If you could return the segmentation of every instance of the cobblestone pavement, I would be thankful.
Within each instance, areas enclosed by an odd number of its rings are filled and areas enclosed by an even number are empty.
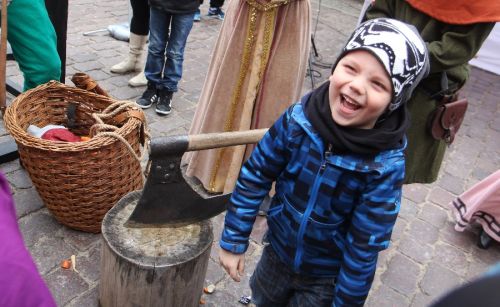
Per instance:
[[[500,260],[500,246],[496,244],[486,251],[476,247],[478,228],[469,229],[463,233],[455,232],[449,202],[469,187],[500,167],[500,123],[498,98],[500,94],[500,76],[473,68],[471,78],[464,91],[470,102],[470,108],[456,142],[449,148],[438,182],[429,185],[417,184],[405,186],[402,209],[394,231],[391,247],[380,255],[376,277],[366,306],[425,306],[447,291],[476,277]],[[27,245],[42,275],[60,306],[97,306],[99,275],[101,236],[72,230],[57,223],[43,204],[26,173],[16,160],[0,165],[0,171],[5,173],[13,189],[19,223]],[[79,71],[87,72],[115,97],[121,99],[135,100],[145,88],[129,88],[126,81],[134,75],[117,75],[109,72],[109,67],[121,60],[128,49],[128,44],[114,39],[105,33],[83,36],[83,32],[95,30],[126,21],[128,17],[128,4],[126,0],[99,1],[95,0],[70,0],[67,51],[67,76]],[[195,24],[186,47],[184,75],[173,101],[173,113],[161,119],[151,109],[146,111],[148,122],[153,136],[187,133],[204,80],[212,50],[221,22],[204,16],[201,22]],[[313,78],[306,77],[304,91],[310,89],[313,81],[316,85],[327,78],[328,70],[346,37],[354,27],[362,1],[358,0],[341,1],[337,0],[323,1],[320,9],[317,0],[312,3],[313,27],[318,57],[313,58]],[[217,242],[214,242],[206,280],[207,284],[214,283],[217,288],[212,295],[203,295],[207,306],[239,306],[238,297],[249,294],[248,279],[262,251],[260,239],[265,228],[265,219],[258,218],[247,257],[245,276],[240,284],[231,281],[217,263]],[[60,260],[73,254],[77,257],[79,273],[59,268]],[[14,63],[8,63],[8,77],[21,83],[22,79]],[[214,218],[215,238],[219,236],[223,215]],[[6,130],[0,127],[0,138],[6,138]],[[207,12],[207,3],[202,6],[202,14]]]

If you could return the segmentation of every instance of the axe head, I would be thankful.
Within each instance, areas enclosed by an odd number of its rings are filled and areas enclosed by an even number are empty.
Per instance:
[[[127,227],[175,227],[187,225],[208,219],[221,213],[226,210],[226,206],[231,194],[208,194],[200,183],[195,183],[194,179],[183,176],[180,165],[182,154],[186,151],[188,140],[170,139],[170,141],[176,147],[165,150],[170,144],[162,144],[159,154],[155,155],[153,151],[150,155],[151,167],[140,199],[138,203],[126,224]]]

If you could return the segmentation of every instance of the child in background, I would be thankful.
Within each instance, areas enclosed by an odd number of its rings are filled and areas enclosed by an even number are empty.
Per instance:
[[[178,83],[182,76],[185,45],[189,34],[193,25],[193,18],[199,4],[199,0],[177,0],[173,1],[149,0],[150,10],[149,32],[150,30],[148,53],[145,70],[145,76],[148,81],[146,90],[136,102],[141,108],[146,109],[156,104],[155,110],[158,115],[167,115],[171,113],[171,102],[173,93],[178,91]]]
[[[348,41],[337,61],[328,82],[303,97],[300,102],[290,107],[272,127],[260,142],[242,169],[229,205],[221,240],[220,263],[234,280],[239,281],[244,268],[244,254],[248,247],[248,240],[260,204],[274,181],[277,189],[268,214],[267,245],[250,281],[253,302],[258,306],[348,306],[363,306],[374,276],[378,253],[388,247],[391,233],[399,211],[404,173],[405,132],[409,121],[404,103],[410,96],[413,89],[428,72],[428,58],[425,44],[413,27],[393,19],[380,18],[369,21],[359,26]]]

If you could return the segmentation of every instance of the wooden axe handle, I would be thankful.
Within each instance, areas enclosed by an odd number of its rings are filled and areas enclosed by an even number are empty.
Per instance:
[[[257,130],[240,131],[202,134],[194,135],[184,135],[155,138],[151,140],[149,151],[150,158],[154,157],[158,157],[158,158],[169,155],[181,155],[188,151],[193,151],[217,148],[231,146],[257,143],[269,129],[255,129]]]
[[[259,142],[267,131],[269,129],[265,128],[263,129],[259,129],[243,131],[226,132],[216,133],[212,133],[193,135],[188,135],[188,139],[189,143],[187,151],[193,151],[238,145],[251,144]]]
[[[6,107],[6,67],[7,33],[7,0],[2,0],[1,7],[1,27],[0,50],[0,110],[3,117]]]

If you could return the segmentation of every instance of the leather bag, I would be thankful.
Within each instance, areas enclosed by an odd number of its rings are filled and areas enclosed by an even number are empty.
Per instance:
[[[429,124],[430,132],[434,139],[439,140],[444,140],[448,145],[453,142],[465,116],[468,104],[467,99],[463,98],[457,100],[439,105],[429,118]]]

